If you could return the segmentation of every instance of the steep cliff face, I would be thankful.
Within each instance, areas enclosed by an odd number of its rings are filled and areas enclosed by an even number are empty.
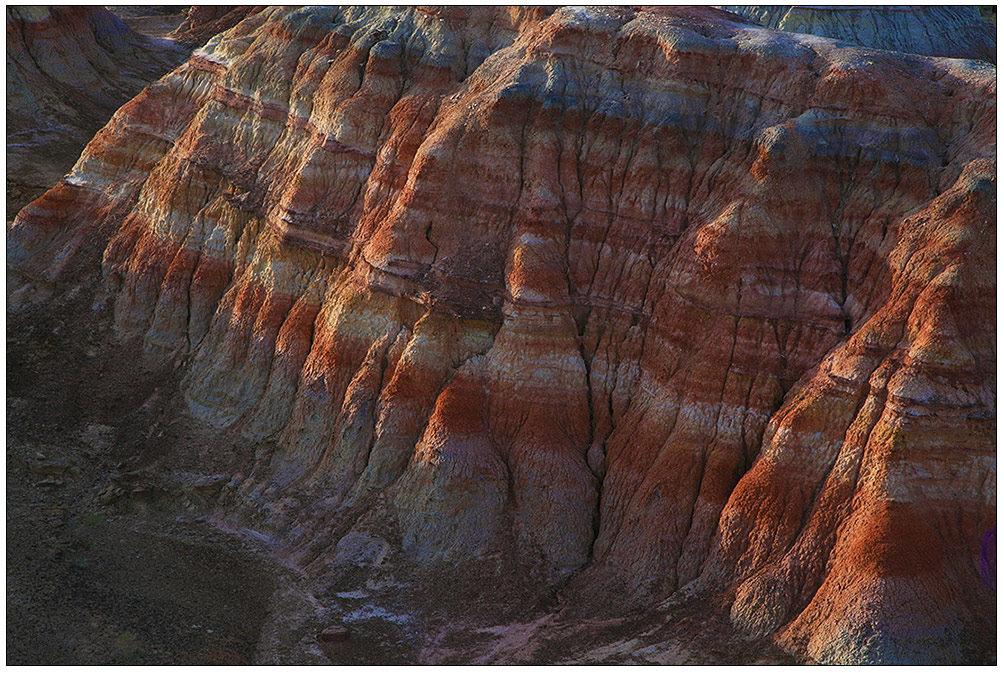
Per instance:
[[[975,59],[996,62],[996,30],[993,24],[983,19],[976,6],[897,6],[893,7],[871,6],[722,6],[723,8],[770,28],[837,39],[866,47],[935,56]]]
[[[408,557],[423,564],[489,557],[515,549],[560,581],[575,573],[568,596],[604,595],[644,602],[687,588],[726,598],[736,627],[826,662],[978,661],[994,650],[994,593],[980,577],[981,541],[995,525],[995,346],[996,68],[982,62],[913,57],[768,30],[713,9],[484,9],[270,8],[246,18],[120,109],[63,182],[22,211],[8,236],[8,262],[29,281],[58,281],[100,264],[119,337],[141,340],[150,358],[184,362],[181,389],[190,416],[223,436],[244,438],[248,469],[232,480],[236,505],[287,544],[296,559],[318,572],[344,552],[341,540],[357,517],[389,516]]]
[[[68,171],[86,143],[119,106],[137,94],[147,84],[181,63],[189,52],[168,41],[148,38],[132,31],[107,10],[97,7],[8,7],[6,11],[7,27],[7,169],[8,197],[15,209],[27,202],[25,195],[36,197]]]

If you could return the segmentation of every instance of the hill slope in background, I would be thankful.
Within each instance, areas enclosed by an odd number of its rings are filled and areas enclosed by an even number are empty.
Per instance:
[[[973,6],[856,6],[721,6],[726,9],[770,28],[831,38],[871,48],[898,51],[933,56],[974,59],[996,62],[996,25],[982,18],[980,8]]]
[[[85,144],[107,121],[118,107],[138,93],[147,84],[183,62],[189,52],[169,41],[146,37],[132,31],[109,11],[99,7],[7,7],[7,178],[8,208],[16,210],[51,186],[70,169]]]

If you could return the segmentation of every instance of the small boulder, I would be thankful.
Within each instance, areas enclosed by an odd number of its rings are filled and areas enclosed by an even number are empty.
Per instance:
[[[332,625],[321,631],[317,636],[317,640],[322,643],[337,643],[347,641],[350,635],[349,629],[342,625]]]

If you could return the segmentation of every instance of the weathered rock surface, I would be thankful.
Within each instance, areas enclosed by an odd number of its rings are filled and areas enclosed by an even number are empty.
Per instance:
[[[264,6],[235,6],[213,5],[202,6],[196,5],[188,8],[185,18],[171,36],[182,43],[197,47],[204,45],[213,36],[232,27],[248,16],[262,10]]]
[[[27,202],[27,197],[51,186],[70,169],[86,143],[122,104],[137,94],[147,84],[181,63],[189,52],[169,41],[150,38],[133,32],[109,11],[99,7],[47,7],[9,6],[6,11],[7,25],[7,167],[8,203],[17,208]]]
[[[219,437],[241,437],[252,469],[233,478],[234,498],[315,573],[349,553],[339,543],[356,518],[390,517],[406,556],[423,564],[485,558],[517,550],[558,581],[572,576],[569,600],[643,604],[684,588],[723,597],[736,627],[824,662],[985,662],[995,651],[995,595],[980,576],[981,542],[995,524],[996,69],[990,64],[875,51],[758,27],[713,9],[318,8],[265,10],[247,18],[120,109],[61,183],[22,211],[8,235],[8,264],[33,283],[56,282],[100,266],[119,337],[141,341],[149,358],[183,362],[182,394],[191,416]]]
[[[779,6],[723,6],[721,7],[770,28],[838,39],[866,47],[935,56],[976,59],[996,62],[996,27],[981,17],[978,7],[972,6]]]

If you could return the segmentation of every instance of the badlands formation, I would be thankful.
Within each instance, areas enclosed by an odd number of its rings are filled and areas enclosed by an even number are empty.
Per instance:
[[[147,84],[183,62],[189,52],[169,41],[150,38],[133,32],[112,13],[100,7],[48,7],[8,6],[6,10],[7,28],[7,166],[6,173],[9,210],[19,208],[59,180],[71,167],[85,145],[120,106],[138,93]]]
[[[249,15],[260,11],[264,7],[212,5],[192,6],[188,8],[184,20],[171,35],[175,39],[184,44],[196,47],[202,46],[213,36],[234,26]]]
[[[810,35],[772,30],[713,8],[310,8],[253,12],[123,106],[94,138],[69,175],[19,214],[7,237],[8,274],[22,293],[41,285],[82,296],[79,320],[107,320],[132,363],[112,355],[108,367],[167,367],[172,373],[158,399],[195,442],[159,446],[158,470],[224,475],[212,516],[254,533],[319,584],[321,601],[398,590],[372,578],[419,567],[452,588],[474,572],[472,599],[456,613],[501,599],[496,583],[541,587],[540,621],[572,615],[581,626],[610,613],[675,615],[667,606],[702,603],[741,643],[771,643],[797,659],[833,663],[981,663],[996,660],[996,598],[984,543],[996,528],[995,376],[996,68],[988,62],[875,50]],[[497,648],[490,661],[582,661],[600,631],[576,630],[559,646],[526,628],[521,648]],[[418,661],[439,661],[446,645],[431,632],[419,637]],[[48,309],[8,300],[20,321]],[[979,56],[981,47],[952,44],[948,52]]]
[[[86,144],[120,106],[140,92],[142,88],[182,63],[194,48],[202,46],[214,35],[229,28],[260,8],[245,6],[210,6],[189,8],[182,23],[167,40],[135,32],[109,10],[97,6],[51,7],[9,6],[7,10],[7,188],[9,208],[15,211],[44,192],[70,170]]]
[[[818,35],[876,49],[894,50],[924,55],[986,60],[995,63],[996,49],[996,26],[982,19],[976,6],[930,6],[873,6],[869,7],[853,6],[723,6],[723,8],[774,29]]]

